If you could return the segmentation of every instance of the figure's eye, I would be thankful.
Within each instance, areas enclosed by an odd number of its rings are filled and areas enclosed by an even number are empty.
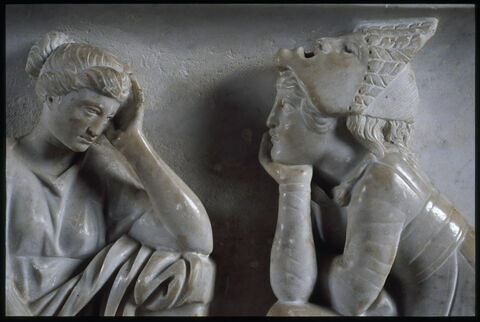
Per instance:
[[[94,116],[94,115],[98,115],[99,113],[100,112],[96,109],[92,107],[88,106],[84,106],[84,111],[88,114]]]
[[[295,111],[295,107],[293,106],[291,101],[287,99],[282,99],[282,109],[283,109],[285,113],[289,114]]]

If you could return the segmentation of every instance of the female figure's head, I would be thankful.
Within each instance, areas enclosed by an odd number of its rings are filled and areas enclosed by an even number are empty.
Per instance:
[[[285,163],[292,163],[303,160],[321,159],[328,148],[315,146],[322,144],[338,144],[338,148],[347,147],[352,139],[380,158],[390,146],[405,148],[411,131],[418,104],[418,93],[413,72],[410,66],[409,61],[435,32],[437,20],[433,18],[412,20],[407,20],[392,24],[374,23],[362,25],[354,33],[334,38],[323,38],[317,41],[315,49],[312,53],[305,53],[302,47],[293,50],[281,49],[275,58],[281,74],[279,80],[288,75],[289,83],[294,83],[301,95],[294,95],[278,86],[277,91],[277,99],[271,115],[279,114],[278,109],[279,102],[288,102],[285,96],[297,97],[302,95],[304,103],[297,99],[297,111],[305,117],[282,117],[289,128],[304,128],[295,134],[299,136],[295,140],[277,136],[283,122],[267,124],[272,128],[273,138],[272,160]],[[287,158],[278,151],[290,151],[290,154],[300,153],[307,158],[299,156]],[[345,127],[350,131],[349,137],[342,134]],[[320,130],[305,120],[310,120],[312,124],[317,124]],[[303,120],[303,123],[294,124],[296,120]]]
[[[27,73],[36,79],[36,92],[44,107],[41,126],[45,126],[58,143],[75,152],[83,152],[101,135],[108,125],[111,118],[115,115],[121,104],[125,102],[129,96],[131,87],[130,74],[126,66],[113,55],[106,50],[87,44],[75,42],[66,35],[59,32],[50,32],[37,42],[31,49],[28,56],[26,67]]]

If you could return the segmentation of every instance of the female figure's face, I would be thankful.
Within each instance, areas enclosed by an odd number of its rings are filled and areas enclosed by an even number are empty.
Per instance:
[[[272,160],[284,164],[314,164],[323,154],[325,147],[325,141],[330,133],[321,133],[306,125],[313,120],[308,120],[305,114],[306,97],[300,88],[294,77],[287,72],[281,73],[277,83],[277,94],[274,105],[267,120],[267,125],[270,129],[269,131],[272,143],[271,156]]]
[[[109,123],[110,119],[114,117],[121,103],[115,99],[97,93],[89,89],[84,88],[80,90],[71,92],[63,97],[57,97],[47,98],[48,109],[48,125],[50,133],[64,146],[75,152],[85,152],[106,129]]]

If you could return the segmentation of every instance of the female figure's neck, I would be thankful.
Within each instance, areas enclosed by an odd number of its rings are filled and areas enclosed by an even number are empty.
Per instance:
[[[20,140],[20,149],[24,158],[28,160],[35,168],[51,176],[57,177],[70,167],[78,153],[74,152],[64,145],[52,134],[48,128],[44,113],[43,112],[39,122],[32,131]]]

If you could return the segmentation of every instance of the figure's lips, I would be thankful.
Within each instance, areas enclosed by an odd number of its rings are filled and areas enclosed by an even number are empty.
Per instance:
[[[274,129],[270,129],[269,132],[272,142],[278,142],[279,140],[279,139],[278,135]]]
[[[81,141],[83,141],[88,144],[94,144],[92,143],[96,140],[95,139],[91,137],[83,136],[79,135],[81,136],[77,136],[79,137]]]

